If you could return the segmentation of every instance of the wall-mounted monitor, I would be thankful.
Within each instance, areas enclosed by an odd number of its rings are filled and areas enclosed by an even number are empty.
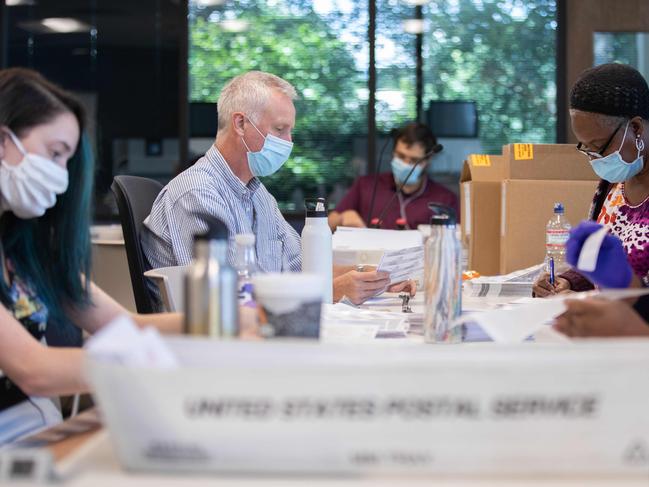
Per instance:
[[[189,129],[190,137],[208,137],[212,138],[216,136],[218,123],[217,107],[216,103],[190,102],[189,107]]]
[[[426,116],[427,116],[427,123],[436,137],[461,138],[478,138],[478,120],[477,107],[475,101],[430,101]]]

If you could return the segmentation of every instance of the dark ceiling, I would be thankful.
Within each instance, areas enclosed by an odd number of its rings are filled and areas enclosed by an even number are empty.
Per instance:
[[[177,44],[180,23],[177,18],[182,15],[183,10],[181,0],[68,0],[61,1],[52,0],[32,0],[33,5],[5,6],[11,44],[26,42],[31,34],[39,42],[50,44],[79,46],[79,36],[87,36],[89,40],[91,35],[87,32],[69,34],[59,33],[46,33],[38,32],[38,22],[44,18],[53,17],[72,18],[97,28],[97,46],[160,47]]]

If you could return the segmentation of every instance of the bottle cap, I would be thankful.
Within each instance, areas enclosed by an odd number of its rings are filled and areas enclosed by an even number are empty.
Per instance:
[[[396,223],[396,226],[401,229],[405,229],[407,225],[407,223],[406,219],[402,218],[398,218],[395,223]]]
[[[554,205],[554,213],[557,214],[563,214],[565,210],[563,204],[559,202],[556,202]]]
[[[235,243],[242,246],[251,246],[255,244],[256,240],[256,238],[254,234],[250,233],[245,233],[247,234],[236,234],[235,237]]]
[[[327,217],[327,207],[325,198],[306,198],[304,202],[306,213],[306,217],[310,218],[315,217]]]
[[[448,206],[436,203],[429,203],[428,206],[433,212],[433,216],[431,218],[431,225],[444,225],[449,226],[457,224],[457,218],[456,213],[454,209]]]
[[[380,222],[379,218],[376,217],[371,219],[370,226],[368,227],[377,229],[380,228]]]

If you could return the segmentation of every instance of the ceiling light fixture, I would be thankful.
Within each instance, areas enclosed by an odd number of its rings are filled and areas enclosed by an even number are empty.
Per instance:
[[[55,17],[50,18],[41,19],[40,24],[47,28],[50,32],[57,33],[65,33],[86,32],[90,32],[90,25],[73,18]]]
[[[230,32],[237,33],[245,31],[249,28],[249,22],[244,20],[236,19],[232,19],[228,20],[223,20],[219,22],[220,27],[225,31]]]
[[[405,32],[411,34],[422,34],[425,29],[424,21],[421,19],[408,19],[403,21],[402,25]]]
[[[212,7],[221,5],[225,3],[225,0],[193,0],[193,3],[198,7]]]
[[[36,0],[5,0],[5,4],[7,7],[22,6],[32,6],[36,4]]]

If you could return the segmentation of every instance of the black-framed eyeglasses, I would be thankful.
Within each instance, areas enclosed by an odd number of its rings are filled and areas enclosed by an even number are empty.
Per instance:
[[[620,129],[625,123],[625,121],[622,121],[611,135],[607,141],[602,148],[598,151],[590,151],[582,148],[583,145],[580,141],[576,146],[576,150],[584,154],[591,159],[596,159],[601,158],[613,140],[615,136]]]

